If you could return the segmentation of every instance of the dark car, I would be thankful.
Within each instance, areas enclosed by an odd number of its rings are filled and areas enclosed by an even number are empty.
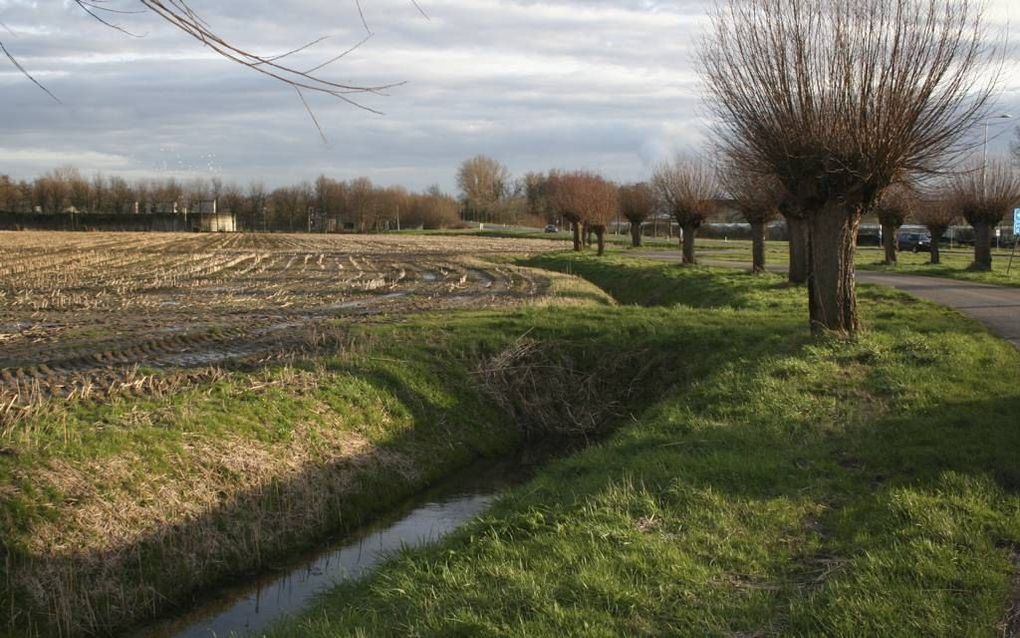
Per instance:
[[[898,235],[897,242],[897,247],[899,251],[922,252],[930,252],[931,248],[931,238],[927,233],[915,232],[903,232]]]
[[[554,224],[549,224],[544,228],[544,232],[549,233],[555,233],[559,231],[558,227]]]

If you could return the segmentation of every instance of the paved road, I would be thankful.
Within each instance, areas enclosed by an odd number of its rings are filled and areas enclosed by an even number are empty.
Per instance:
[[[857,280],[862,283],[889,286],[927,300],[953,308],[986,325],[991,331],[1007,340],[1020,350],[1020,287],[1011,287],[982,284],[950,279],[906,274],[869,271],[859,269],[855,272]],[[681,261],[681,253],[677,251],[665,251],[645,254],[647,258],[666,261]],[[717,260],[703,260],[701,264],[716,267],[746,268],[745,264],[740,262]],[[785,266],[771,265],[769,269],[776,272],[785,272]]]

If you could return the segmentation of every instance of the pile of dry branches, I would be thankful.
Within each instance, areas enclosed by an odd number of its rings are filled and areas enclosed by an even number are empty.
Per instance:
[[[509,415],[528,438],[552,437],[586,437],[605,432],[615,420],[625,416],[624,406],[635,393],[651,368],[650,359],[643,351],[632,352],[625,356],[603,357],[594,369],[584,370],[567,355],[553,351],[538,341],[524,335],[499,353],[482,361],[475,372],[486,394]]]

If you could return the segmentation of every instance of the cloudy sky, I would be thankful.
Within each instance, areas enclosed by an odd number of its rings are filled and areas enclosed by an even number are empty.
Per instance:
[[[429,17],[424,18],[409,0],[361,0],[373,38],[326,72],[329,79],[363,86],[406,81],[383,96],[364,96],[362,103],[385,114],[376,115],[319,95],[307,98],[326,134],[323,142],[295,91],[222,59],[148,13],[110,16],[138,38],[114,31],[87,17],[71,0],[0,0],[0,41],[62,101],[56,103],[0,59],[0,173],[27,178],[60,165],[127,176],[216,176],[243,183],[257,178],[272,186],[328,175],[343,179],[365,175],[377,182],[422,188],[434,182],[452,190],[457,165],[468,156],[484,152],[504,162],[516,173],[557,167],[594,169],[620,181],[645,177],[652,163],[672,153],[698,147],[707,122],[693,65],[693,53],[705,24],[706,0],[419,0]],[[220,35],[267,56],[284,52],[322,35],[330,38],[290,60],[296,67],[310,68],[363,39],[364,29],[354,0],[191,0],[191,4]],[[1017,118],[993,125],[993,149],[1005,149],[1014,123],[1020,123],[1020,80],[1012,61],[999,107]],[[1020,17],[1011,0],[990,0],[990,13],[1001,30]],[[110,8],[137,9],[137,0],[107,0]]]

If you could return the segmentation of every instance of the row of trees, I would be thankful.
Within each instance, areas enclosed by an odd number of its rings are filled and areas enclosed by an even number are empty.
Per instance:
[[[980,271],[990,271],[992,267],[991,249],[993,229],[1001,223],[1011,211],[1020,206],[1020,171],[1004,159],[996,159],[989,163],[971,166],[969,170],[957,174],[926,190],[922,190],[911,184],[893,184],[880,195],[875,211],[882,225],[885,263],[893,266],[897,261],[896,237],[901,226],[908,222],[914,222],[927,227],[932,239],[931,264],[939,264],[941,260],[939,246],[950,227],[964,221],[974,228],[974,260],[970,269]]]
[[[94,175],[86,178],[75,168],[65,166],[30,180],[15,181],[0,175],[0,211],[54,213],[72,211],[84,213],[143,213],[196,211],[200,203],[217,202],[218,210],[234,213],[241,227],[253,230],[331,230],[349,229],[365,232],[390,228],[409,227],[442,228],[460,224],[458,201],[434,187],[418,194],[401,187],[380,187],[364,177],[344,182],[321,176],[313,183],[305,183],[269,190],[259,181],[244,187],[215,178],[181,181],[174,178],[129,181],[117,176]]]
[[[987,119],[996,85],[997,52],[984,35],[981,5],[967,0],[723,0],[711,14],[711,28],[700,49],[701,72],[716,119],[715,140],[723,158],[741,171],[777,180],[782,190],[780,209],[789,222],[806,224],[807,281],[811,327],[853,334],[859,329],[854,271],[856,237],[862,217],[879,206],[887,189],[948,172],[971,147],[972,133]],[[959,178],[953,192],[978,193],[964,211],[979,233],[995,216],[988,171],[980,171],[980,184],[974,184],[974,171]]]

